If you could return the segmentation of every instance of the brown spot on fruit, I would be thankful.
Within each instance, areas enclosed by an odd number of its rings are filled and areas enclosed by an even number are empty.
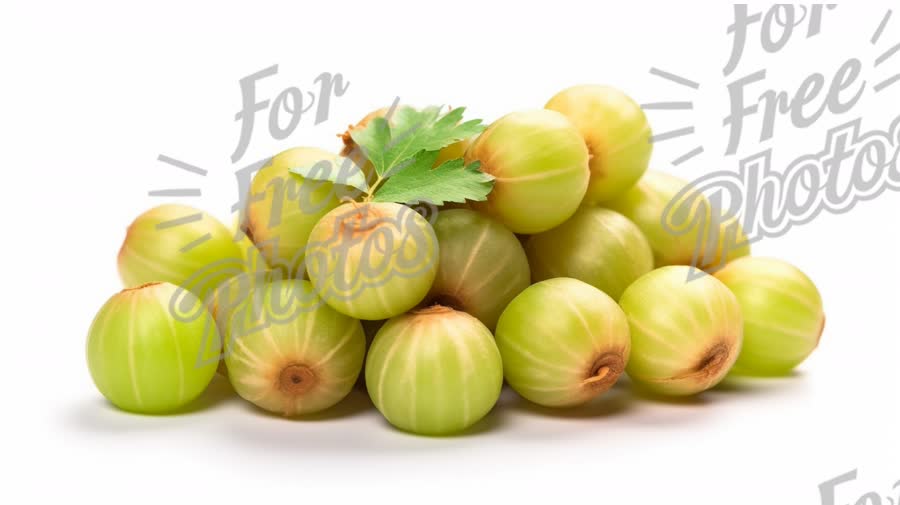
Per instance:
[[[121,292],[128,292],[135,291],[154,286],[161,284],[161,282],[149,282],[140,285],[126,288],[121,290]]]
[[[695,366],[690,374],[699,378],[707,378],[715,376],[719,373],[728,360],[729,354],[729,348],[727,344],[723,343],[718,343],[709,348]]]
[[[283,368],[279,375],[278,382],[278,387],[280,391],[286,395],[297,396],[301,395],[311,390],[318,383],[318,378],[310,367],[300,364],[292,364]]]
[[[426,306],[440,306],[452,308],[453,310],[465,311],[465,304],[456,296],[444,294],[438,294],[428,299]]]
[[[587,370],[586,377],[582,380],[581,385],[590,390],[591,394],[594,395],[601,393],[611,388],[616,382],[624,370],[625,364],[622,351],[610,351],[602,354],[595,359]]]

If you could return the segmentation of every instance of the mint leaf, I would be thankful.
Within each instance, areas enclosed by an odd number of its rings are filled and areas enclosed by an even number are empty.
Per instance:
[[[334,156],[333,158],[321,160],[310,166],[301,166],[289,168],[289,171],[310,180],[325,181],[348,186],[359,190],[363,192],[368,192],[369,188],[365,176],[362,171],[351,159],[340,156]]]
[[[445,162],[436,168],[432,168],[438,156],[438,151],[420,151],[405,168],[391,177],[376,191],[373,200],[379,202],[392,202],[406,204],[421,202],[428,202],[435,205],[441,205],[448,202],[462,203],[467,200],[484,201],[493,187],[493,177],[479,170],[479,162],[474,162],[466,166],[463,159],[457,159]]]
[[[437,151],[455,142],[468,138],[481,132],[485,128],[480,120],[471,120],[460,124],[465,108],[454,109],[441,117],[440,113],[441,107],[428,107],[421,110],[406,106],[398,109],[392,119],[393,127],[383,118],[374,119],[366,128],[351,132],[351,136],[372,163],[379,177],[393,176],[396,172],[404,170],[421,151]]]

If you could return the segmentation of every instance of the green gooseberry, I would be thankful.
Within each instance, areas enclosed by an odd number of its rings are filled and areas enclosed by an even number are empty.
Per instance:
[[[118,269],[123,283],[127,288],[154,282],[166,282],[185,287],[201,298],[205,298],[223,281],[248,269],[245,259],[245,253],[227,227],[215,218],[200,210],[184,205],[167,204],[155,207],[138,216],[129,227],[118,256]]]
[[[613,87],[598,85],[580,85],[565,89],[549,100],[545,108],[560,112],[570,119],[582,135],[590,153],[590,181],[585,197],[585,203],[594,204],[611,200],[633,187],[646,171],[652,154],[651,129],[642,108],[626,94]]]
[[[561,225],[543,233],[531,236],[527,241],[526,250],[531,267],[532,279],[538,281],[559,277],[575,278],[588,283],[617,300],[630,284],[654,268],[653,253],[647,240],[639,228],[624,216],[612,210],[596,207],[582,207],[574,216]]]
[[[439,245],[439,262],[435,279],[425,302],[426,305],[438,304],[451,307],[474,316],[490,329],[494,329],[501,313],[510,301],[530,284],[530,272],[527,258],[518,239],[498,222],[475,211],[465,209],[441,210],[433,224]]]
[[[798,268],[781,260],[757,257],[746,257],[734,261],[714,275],[734,293],[741,307],[744,318],[744,344],[732,371],[736,374],[773,376],[786,375],[804,361],[818,346],[825,324],[825,316],[821,295],[813,282]]]
[[[743,338],[743,321],[738,301],[728,288],[713,276],[687,266],[668,266],[653,271],[640,278],[625,291],[619,302],[627,317],[631,331],[632,353],[627,369],[629,376],[649,390],[659,394],[680,396],[697,394],[713,387],[721,381],[732,367],[740,351]]]
[[[498,350],[490,331],[477,319],[463,312],[440,306],[432,306],[389,319],[377,333],[368,353],[365,372],[367,389],[375,406],[392,425],[403,430],[423,435],[444,435],[458,433],[472,426],[491,410],[499,398],[503,379],[503,368]]]
[[[257,246],[271,267],[282,269],[292,275],[302,275],[304,253],[310,233],[317,222],[326,214],[340,205],[340,197],[349,195],[349,189],[326,181],[311,180],[290,172],[293,167],[312,167],[322,160],[334,160],[336,155],[317,148],[297,147],[282,152],[273,157],[268,164],[259,170],[252,180],[247,206],[244,226],[247,234]],[[332,166],[332,171],[340,168]]]
[[[438,266],[439,246],[432,225],[410,207],[394,203],[354,203],[340,206],[324,216],[311,231],[306,258],[307,273],[314,287],[324,301],[337,311],[357,319],[372,320],[387,319],[406,312],[418,305],[427,294],[434,280]]]
[[[628,361],[631,347],[628,324],[625,315],[613,299],[598,289],[580,280],[568,278],[556,278],[539,282],[526,289],[515,298],[504,311],[499,320],[495,336],[502,358],[505,377],[510,386],[524,398],[540,405],[551,407],[568,407],[583,404],[610,389],[622,374]]]
[[[716,270],[725,262],[750,254],[750,246],[736,216],[727,216],[713,220],[712,206],[707,198],[697,191],[682,192],[689,184],[686,180],[662,172],[648,171],[637,185],[611,201],[605,202],[603,206],[619,212],[635,223],[647,238],[653,251],[656,267],[671,265],[692,265],[705,270]],[[669,218],[667,227],[663,223],[666,209],[671,203],[672,207],[688,209],[685,215],[678,220],[691,225],[680,234],[674,233],[675,225]],[[712,226],[714,222],[717,227],[714,234]]]
[[[247,276],[233,279],[225,300],[220,299],[216,319],[225,340],[225,362],[231,384],[241,397],[263,409],[286,416],[300,416],[319,412],[336,404],[350,392],[361,370],[365,351],[365,337],[359,321],[339,313],[321,302],[308,281],[297,279],[272,279],[270,274],[262,276]]]
[[[150,283],[121,291],[107,301],[93,320],[87,338],[87,362],[93,382],[101,393],[118,408],[138,413],[152,414],[173,413],[186,406],[204,391],[216,372],[220,339],[210,314],[195,295],[170,283]]]
[[[498,120],[481,133],[467,150],[465,156],[466,164],[479,160],[481,170],[494,177],[494,186],[486,202],[472,202],[473,208],[492,216],[513,232],[527,234],[540,233],[559,225],[573,215],[581,203],[588,185],[590,174],[588,167],[588,151],[581,134],[563,114],[548,110],[532,110],[508,114]]]

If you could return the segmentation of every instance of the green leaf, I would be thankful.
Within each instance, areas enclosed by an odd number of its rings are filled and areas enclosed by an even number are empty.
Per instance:
[[[363,129],[354,129],[351,133],[351,137],[362,150],[365,155],[373,164],[376,169],[376,173],[380,175],[382,173],[378,167],[384,167],[384,159],[386,152],[386,146],[391,145],[391,128],[388,122],[385,118],[378,117],[374,119]]]
[[[392,176],[399,170],[405,169],[411,159],[423,151],[437,151],[449,145],[480,133],[485,128],[480,119],[460,123],[466,108],[457,108],[441,116],[439,107],[428,107],[421,110],[406,106],[395,111],[392,119],[393,127],[383,118],[374,119],[366,128],[351,132],[352,139],[363,148],[364,154],[371,161],[379,177]]]
[[[363,192],[368,192],[369,188],[365,176],[362,171],[353,161],[348,158],[339,156],[334,156],[333,158],[321,160],[309,166],[290,167],[289,171],[310,180],[325,181],[348,186],[359,190]]]
[[[493,177],[479,170],[479,162],[474,162],[466,166],[463,159],[457,159],[445,162],[436,168],[432,168],[438,156],[438,151],[420,151],[406,167],[388,179],[375,193],[373,201],[409,204],[420,202],[428,202],[435,205],[441,205],[448,202],[464,203],[466,200],[485,201],[493,186]]]

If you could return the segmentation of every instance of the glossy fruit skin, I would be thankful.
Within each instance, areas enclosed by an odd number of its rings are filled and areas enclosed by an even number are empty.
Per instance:
[[[474,137],[456,142],[440,150],[434,164],[435,167],[439,166],[443,163],[457,159],[464,159],[465,153],[474,140]]]
[[[110,298],[98,312],[89,330],[87,341],[87,361],[91,376],[98,390],[118,408],[137,413],[154,414],[173,413],[186,406],[203,392],[215,374],[217,363],[219,335],[210,315],[194,295],[170,283],[154,283],[124,290]],[[190,307],[194,317],[189,317],[188,312],[172,315],[169,302],[178,298],[181,307]]]
[[[366,356],[377,333],[386,322],[388,320],[376,320],[378,321],[361,320],[366,340]],[[359,390],[366,391],[365,377],[365,373],[361,373],[357,381],[356,386]],[[363,370],[365,370],[365,360],[364,358]]]
[[[733,370],[734,374],[773,376],[786,375],[805,360],[817,347],[826,322],[821,295],[813,282],[801,271],[792,265],[777,259],[756,257],[748,257],[734,261],[714,275],[735,294],[744,315],[744,344]]]
[[[350,392],[361,370],[365,351],[365,338],[360,322],[333,310],[319,300],[308,281],[297,279],[274,280],[260,280],[244,291],[245,298],[234,310],[217,313],[217,322],[225,337],[225,360],[231,385],[241,397],[263,409],[286,416],[302,416],[322,411],[336,404]]]
[[[743,332],[743,323],[739,304],[729,289],[713,277],[698,270],[693,271],[701,277],[687,281],[691,266],[668,266],[650,272],[631,285],[622,296],[620,304],[626,315],[631,329],[632,353],[627,369],[629,376],[649,390],[658,394],[678,396],[693,395],[711,388],[720,382],[732,367],[740,351]]]
[[[527,258],[521,245],[515,235],[493,219],[471,210],[462,209],[440,211],[434,224],[440,250],[437,274],[426,300],[452,307],[472,315],[493,331],[502,312],[510,301],[530,284],[530,272]]]
[[[736,218],[721,220],[717,224],[721,233],[711,234],[712,208],[708,199],[703,194],[696,196],[697,201],[690,201],[691,196],[678,194],[690,183],[682,179],[662,172],[648,171],[638,184],[619,197],[602,205],[624,215],[638,226],[647,238],[652,248],[656,267],[672,265],[692,265],[696,258],[698,267],[702,269],[713,269],[720,264],[724,244],[726,227],[733,224],[738,227],[738,236],[741,240],[741,247],[728,251],[727,261],[750,254],[750,246]],[[675,234],[670,229],[675,227],[672,222],[667,230],[662,221],[669,202],[675,202],[679,206],[691,204],[685,223],[702,222],[702,226],[691,226],[682,234]]]
[[[501,358],[490,331],[476,319],[468,314],[444,307],[435,306],[392,318],[379,330],[368,353],[365,373],[368,393],[376,407],[392,425],[402,430],[425,435],[445,435],[457,433],[471,426],[484,417],[493,407],[499,398],[503,379]]]
[[[243,307],[246,311],[244,318],[254,313],[246,309],[246,299],[259,283],[283,278],[284,274],[281,270],[267,270],[244,273],[234,276],[221,283],[204,301],[216,324],[218,331],[222,338],[217,350],[220,356],[217,371],[221,375],[228,377],[227,369],[224,358],[225,352],[225,339],[231,330],[227,325],[238,310]],[[252,321],[257,320],[253,316]]]
[[[229,321],[238,310],[244,310],[246,314],[252,314],[246,304],[252,293],[256,291],[258,286],[264,283],[271,283],[276,281],[285,280],[284,272],[276,270],[243,273],[230,278],[221,284],[206,300],[207,306],[217,325]],[[223,336],[227,333],[228,327],[220,325],[218,329]],[[307,303],[313,303],[319,299],[313,295]]]
[[[613,299],[601,291],[577,279],[555,278],[536,283],[525,290],[510,303],[499,320],[495,336],[502,357],[505,377],[510,386],[526,399],[546,407],[568,407],[583,404],[611,388],[623,371],[629,359],[631,346],[628,325],[625,315]]]
[[[594,204],[611,200],[633,187],[646,171],[652,154],[651,129],[642,108],[626,94],[613,87],[598,85],[580,85],[565,89],[549,100],[545,107],[563,114],[577,127],[584,139],[591,155],[590,164],[590,183],[585,196],[585,203]]]
[[[306,263],[308,275],[314,287],[324,301],[337,311],[355,318],[369,320],[387,319],[408,311],[421,302],[431,288],[438,266],[439,246],[432,226],[420,215],[406,206],[393,203],[365,203],[343,205],[324,216],[311,231]]]
[[[654,263],[652,251],[648,242],[639,228],[625,217],[614,211],[598,207],[582,207],[574,216],[558,227],[543,233],[531,236],[526,245],[526,251],[531,268],[532,280],[536,282],[557,277],[575,278],[592,285],[617,300],[630,284],[653,269]]]
[[[253,179],[247,204],[246,231],[272,268],[283,269],[292,275],[302,276],[304,253],[311,230],[322,217],[340,205],[342,196],[353,196],[350,189],[330,182],[310,180],[288,171],[292,168],[303,166],[313,166],[323,160],[333,160],[336,155],[317,148],[297,147],[282,152],[272,158],[269,164],[260,169]],[[332,165],[332,170],[340,169]]]
[[[588,167],[588,151],[580,133],[564,115],[550,110],[533,110],[508,114],[489,126],[466,151],[465,162],[481,161],[481,170],[495,177],[494,186],[486,202],[473,202],[472,207],[493,217],[515,233],[532,234],[543,232],[561,224],[575,213],[585,194],[590,174]]]
[[[205,297],[227,278],[244,272],[247,267],[240,247],[227,227],[209,214],[188,206],[168,204],[155,207],[138,216],[129,227],[118,256],[118,271],[125,287],[132,287],[154,282],[166,282],[185,287],[201,298]],[[198,218],[178,225],[177,220],[194,216]],[[208,233],[210,239],[202,241]]]
[[[713,236],[708,236],[707,241],[708,245],[710,241],[715,240],[716,244],[715,252],[712,259],[703,268],[709,273],[715,273],[737,259],[750,256],[751,252],[751,246],[749,240],[742,227],[740,219],[736,216],[721,219],[718,228],[718,233]]]
[[[258,247],[254,244],[247,234],[244,226],[242,226],[240,213],[235,213],[229,230],[241,251],[247,272],[257,272],[270,270],[267,260],[263,257],[261,252]]]

